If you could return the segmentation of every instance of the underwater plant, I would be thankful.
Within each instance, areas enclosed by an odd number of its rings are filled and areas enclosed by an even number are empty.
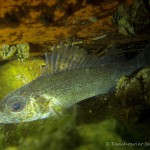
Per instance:
[[[13,46],[7,45],[3,45],[1,48],[0,55],[0,59],[5,60],[10,59],[16,52],[17,54],[18,60],[22,62],[29,57],[29,52],[30,48],[28,43],[22,43],[24,44],[11,45]]]

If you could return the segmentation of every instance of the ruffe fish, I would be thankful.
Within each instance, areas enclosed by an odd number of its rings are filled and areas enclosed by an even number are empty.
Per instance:
[[[46,53],[45,57],[46,63],[45,67],[42,68],[43,72],[41,76],[28,84],[18,89],[7,95],[0,103],[0,123],[18,123],[32,121],[49,117],[54,116],[61,115],[62,111],[78,102],[97,95],[107,93],[111,88],[115,86],[120,77],[131,74],[135,70],[145,66],[149,65],[150,61],[150,46],[146,46],[145,50],[139,54],[136,58],[128,61],[123,60],[124,56],[119,56],[119,58],[115,57],[118,55],[111,56],[107,55],[107,54],[102,57],[98,59],[96,56],[92,56],[88,55],[85,51],[77,46],[69,45],[65,46],[63,44],[59,46],[54,46],[51,54]]]

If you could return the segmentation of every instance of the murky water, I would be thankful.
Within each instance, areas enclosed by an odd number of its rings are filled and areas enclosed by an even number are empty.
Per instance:
[[[118,60],[114,55],[117,56],[119,51],[119,61],[123,58],[121,54],[125,54],[125,61],[130,60],[138,55],[149,43],[149,8],[150,2],[141,0],[134,2],[132,0],[124,1],[127,5],[122,4],[122,1],[117,0],[103,1],[100,2],[96,0],[92,1],[88,0],[84,1],[54,1],[48,2],[33,2],[33,7],[27,3],[19,0],[17,5],[15,0],[9,4],[5,3],[0,16],[0,33],[1,31],[0,42],[1,46],[0,51],[0,101],[9,93],[29,83],[42,75],[42,69],[45,64],[44,55],[46,51],[51,52],[48,48],[55,44],[58,45],[63,41],[64,44],[73,44],[85,49],[88,53],[93,54],[99,57],[105,56],[112,47],[113,51],[106,62]],[[0,123],[0,150],[72,150],[116,150],[137,149],[144,150],[150,148],[150,132],[149,128],[150,124],[150,67],[143,67],[128,76],[120,78],[116,86],[110,90],[110,92],[87,99],[75,104],[64,111],[62,116],[53,117],[24,123],[12,124],[6,124]],[[0,102],[0,111],[6,111],[2,107]],[[9,8],[14,6],[16,9]],[[142,57],[141,61],[145,61]]]

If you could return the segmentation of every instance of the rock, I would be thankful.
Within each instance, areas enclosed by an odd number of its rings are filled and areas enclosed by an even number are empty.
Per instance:
[[[41,75],[41,65],[45,64],[44,63],[44,60],[38,59],[31,59],[24,62],[20,62],[17,60],[11,61],[1,66],[0,67],[0,99],[1,99],[7,94],[11,92],[16,89],[17,89],[26,84],[30,82],[35,79]]]
[[[145,68],[143,69],[133,76],[131,77],[122,77],[118,82],[116,88],[116,96],[118,101],[121,102],[122,105],[127,106],[131,106],[140,105],[146,103],[148,105],[150,105],[150,68]]]
[[[1,47],[0,48],[0,60],[6,60],[11,58],[16,52],[19,61],[23,61],[22,62],[29,57],[29,52],[30,48],[28,43],[21,43],[23,44],[11,45],[4,45]]]
[[[119,5],[117,12],[113,15],[113,22],[118,26],[119,32],[120,33],[126,35],[135,35],[142,32],[143,29],[147,28],[150,23],[150,19],[149,18],[150,14],[143,1],[144,0],[136,0],[131,6],[124,4]],[[149,7],[148,5],[147,7]]]

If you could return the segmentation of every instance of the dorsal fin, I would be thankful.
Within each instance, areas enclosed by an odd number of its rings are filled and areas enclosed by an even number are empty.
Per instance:
[[[51,50],[52,50],[52,53],[46,53],[45,56],[46,65],[42,68],[44,74],[54,74],[54,73],[63,71],[68,70],[84,68],[91,68],[98,65],[99,63],[99,59],[94,55],[91,56],[87,54],[87,53],[84,49],[80,49],[78,46],[70,45],[64,45],[62,44],[58,46],[54,46]]]
[[[124,53],[123,53],[114,46],[111,47],[111,46],[106,50],[106,54],[103,56],[99,58],[97,56],[93,55],[89,55],[83,48],[79,48],[78,46],[70,45],[71,44],[66,45],[60,44],[62,45],[55,46],[50,50],[53,52],[49,53],[46,53],[45,56],[46,65],[42,68],[43,75],[52,74],[63,71],[68,70],[78,69],[85,68],[92,68],[96,66],[111,64],[117,64],[121,62],[125,61]]]
[[[102,64],[117,64],[125,61],[125,54],[120,50],[122,49],[119,49],[115,46],[111,44],[112,45],[109,45],[106,49],[102,50],[105,51],[105,55],[101,57],[100,56],[99,63]]]

